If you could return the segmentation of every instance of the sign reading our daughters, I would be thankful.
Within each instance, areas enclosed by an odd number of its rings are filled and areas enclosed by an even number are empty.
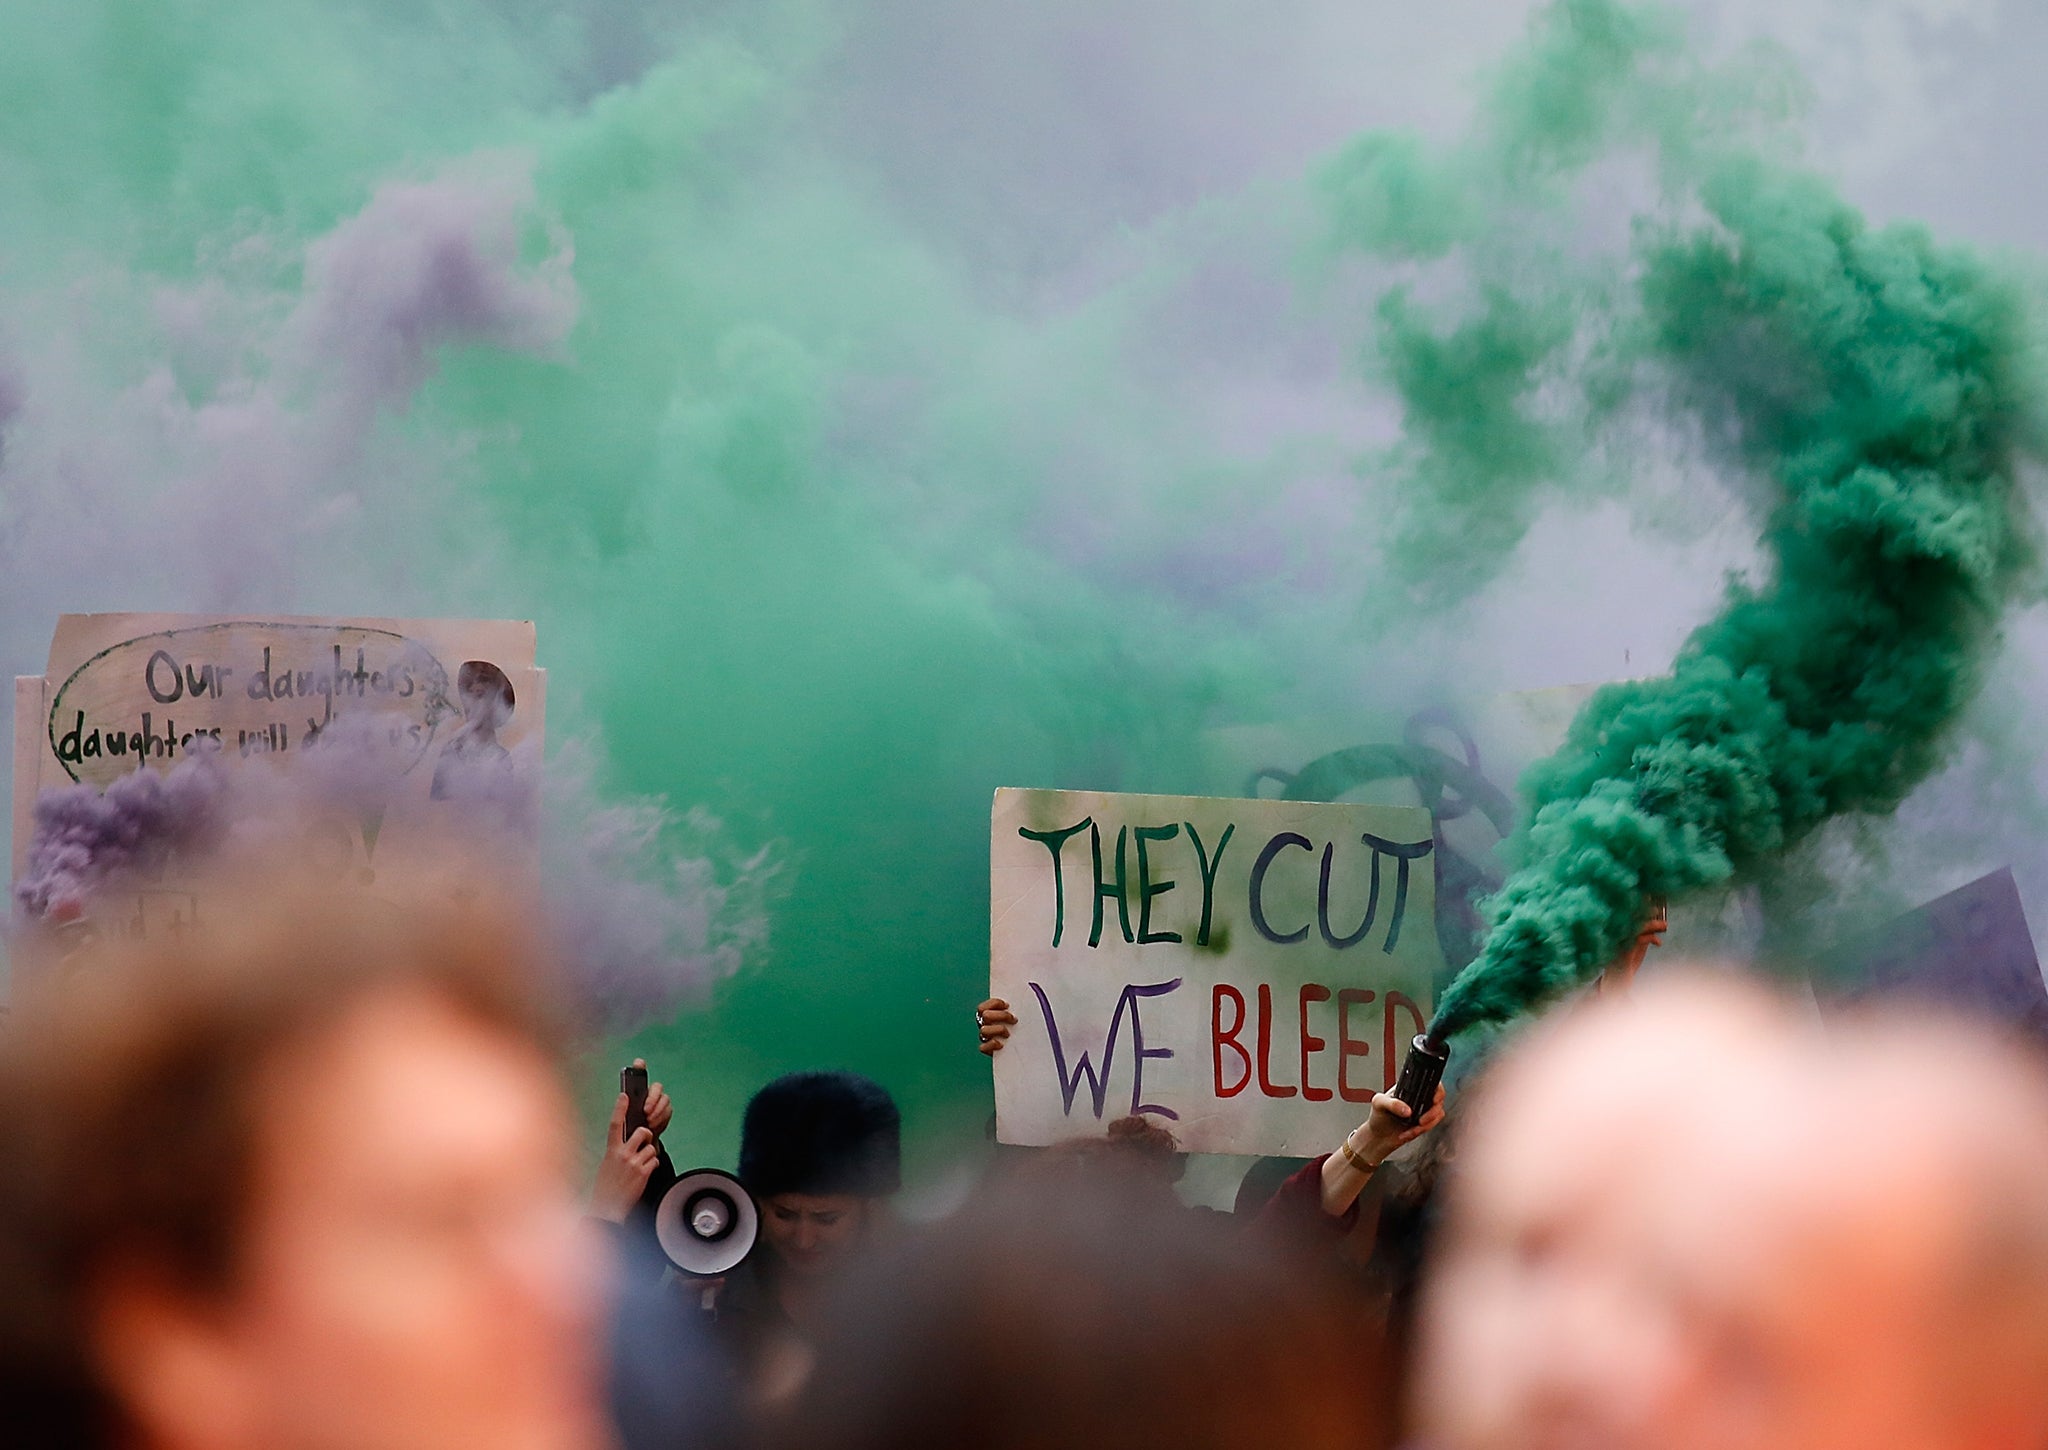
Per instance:
[[[326,801],[318,818],[301,823],[321,864],[345,854],[349,870],[369,874],[381,842],[401,845],[436,828],[436,811],[468,784],[489,784],[499,762],[516,771],[539,755],[545,718],[545,672],[537,667],[532,623],[486,620],[99,614],[60,617],[43,674],[15,679],[13,871],[21,880],[34,832],[34,806],[48,790],[104,789],[139,770],[169,773],[205,753],[227,774],[246,773],[278,783],[326,781],[299,804]]]
[[[994,1067],[1000,1141],[1036,1145],[1100,1133],[1109,1121],[1134,1112],[1161,1119],[1188,1152],[1306,1155],[1324,1151],[1363,1117],[1372,1096],[1393,1083],[1409,1039],[1426,1023],[1441,957],[1434,927],[1434,835],[1428,812],[1410,807],[1003,789],[994,798],[992,841],[991,994],[1008,1000],[1019,1021]]]
[[[461,715],[448,671],[425,645],[393,630],[351,623],[232,621],[166,629],[115,642],[93,654],[57,683],[48,716],[49,741],[55,760],[72,779],[102,785],[142,764],[176,761],[200,742],[243,756],[300,750],[316,742],[341,711],[375,711],[389,745],[417,758],[445,719]]]

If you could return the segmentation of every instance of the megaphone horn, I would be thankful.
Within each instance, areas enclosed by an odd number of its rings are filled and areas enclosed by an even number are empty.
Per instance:
[[[758,1238],[759,1214],[754,1200],[737,1178],[720,1170],[703,1167],[684,1174],[664,1193],[655,1216],[656,1237],[670,1262],[684,1275],[702,1278],[719,1277],[738,1267],[750,1255]]]

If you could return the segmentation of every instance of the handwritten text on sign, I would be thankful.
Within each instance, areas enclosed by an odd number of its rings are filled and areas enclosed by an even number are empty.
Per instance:
[[[1003,789],[995,798],[992,836],[992,993],[1009,1001],[1020,1022],[995,1064],[999,1136],[1006,1142],[1041,1144],[1099,1132],[1113,1118],[1139,1112],[1163,1119],[1189,1151],[1288,1154],[1321,1153],[1361,1119],[1371,1096],[1393,1082],[1405,1044],[1428,1018],[1430,985],[1440,960],[1434,925],[1433,832],[1427,811],[1402,807]]]
[[[420,643],[388,630],[346,623],[228,621],[166,629],[116,643],[92,655],[55,688],[47,732],[55,759],[72,779],[103,785],[141,764],[173,764],[201,741],[241,756],[289,751],[316,742],[340,710],[376,711],[392,746],[411,761],[423,754],[443,719],[461,714],[445,667]]]

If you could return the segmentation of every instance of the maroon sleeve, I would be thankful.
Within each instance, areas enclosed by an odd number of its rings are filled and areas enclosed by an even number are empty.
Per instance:
[[[1356,1200],[1343,1215],[1333,1216],[1323,1210],[1321,1173],[1328,1154],[1317,1157],[1283,1181],[1259,1212],[1256,1220],[1259,1232],[1280,1236],[1295,1242],[1312,1241],[1319,1237],[1340,1238],[1351,1231],[1358,1219],[1359,1205]]]

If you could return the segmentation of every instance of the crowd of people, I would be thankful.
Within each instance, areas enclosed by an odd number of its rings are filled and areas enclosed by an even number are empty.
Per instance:
[[[1529,1022],[1419,1120],[1388,1095],[1325,1156],[1249,1175],[1234,1213],[1187,1206],[1174,1190],[1184,1159],[1163,1124],[1131,1117],[1049,1149],[1004,1151],[965,1203],[928,1222],[898,1212],[904,1122],[883,1085],[831,1069],[769,1081],[746,1104],[735,1168],[758,1213],[759,1245],[725,1273],[685,1274],[664,1254],[655,1218],[678,1172],[662,1143],[677,1108],[660,1083],[618,1099],[602,1144],[579,1132],[565,1084],[573,1055],[522,908],[483,890],[434,891],[370,914],[327,895],[272,888],[176,938],[95,946],[19,977],[0,1052],[0,1420],[7,1445],[168,1450],[655,1450],[659,1447],[1415,1447],[1419,1450],[2040,1450],[2048,1445],[2048,1066],[1989,1026],[1885,1014],[1826,1024],[1736,968],[1676,965]],[[1000,1051],[1010,1014],[993,1000],[977,1013],[983,1050]]]

